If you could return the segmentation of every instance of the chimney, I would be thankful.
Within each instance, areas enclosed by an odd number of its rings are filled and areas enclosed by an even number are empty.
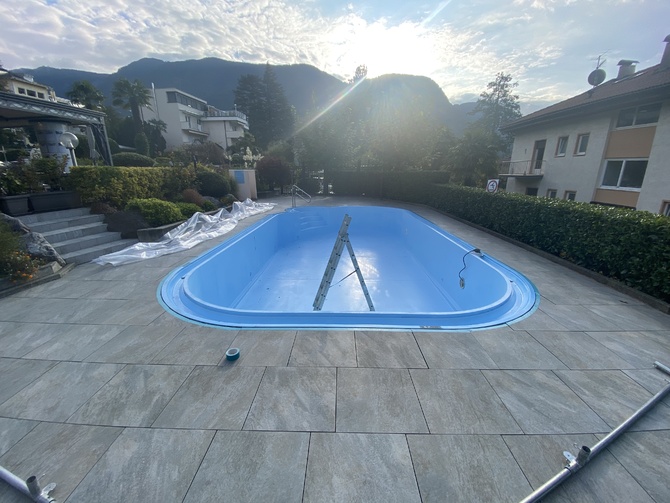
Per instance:
[[[617,64],[619,67],[619,71],[616,79],[621,79],[629,76],[634,74],[636,70],[635,64],[639,61],[631,60],[622,60]]]
[[[660,67],[664,69],[666,68],[670,68],[670,35],[669,35],[663,40],[666,44],[666,46],[660,62]]]

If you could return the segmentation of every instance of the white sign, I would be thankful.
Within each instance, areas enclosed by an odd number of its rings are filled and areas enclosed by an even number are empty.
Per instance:
[[[496,193],[498,190],[500,180],[498,179],[490,179],[489,181],[488,179],[486,190],[490,193]]]

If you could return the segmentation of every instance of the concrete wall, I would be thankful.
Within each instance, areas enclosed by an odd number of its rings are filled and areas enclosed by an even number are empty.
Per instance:
[[[670,100],[664,102],[656,129],[648,164],[638,201],[637,209],[656,213],[660,212],[664,201],[670,201]]]

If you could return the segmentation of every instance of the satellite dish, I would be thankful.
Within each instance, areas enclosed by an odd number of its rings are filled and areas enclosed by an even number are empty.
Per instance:
[[[588,83],[594,87],[600,85],[605,80],[606,76],[606,72],[601,68],[597,68],[597,69],[591,72],[588,77]]]
[[[79,140],[76,135],[70,132],[63,132],[60,137],[60,141],[65,148],[69,148],[76,149],[79,144]]]

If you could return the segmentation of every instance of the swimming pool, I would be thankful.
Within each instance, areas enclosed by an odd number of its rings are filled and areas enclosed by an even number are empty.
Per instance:
[[[296,329],[383,329],[466,330],[492,327],[515,321],[532,313],[537,307],[539,296],[533,284],[521,274],[484,253],[480,254],[470,245],[410,211],[395,207],[303,207],[268,216],[253,226],[170,273],[159,286],[158,298],[166,310],[179,317],[196,323],[231,328]],[[345,214],[351,217],[348,235],[375,311],[370,309],[350,257],[345,247],[320,311],[315,311],[313,306]]]

